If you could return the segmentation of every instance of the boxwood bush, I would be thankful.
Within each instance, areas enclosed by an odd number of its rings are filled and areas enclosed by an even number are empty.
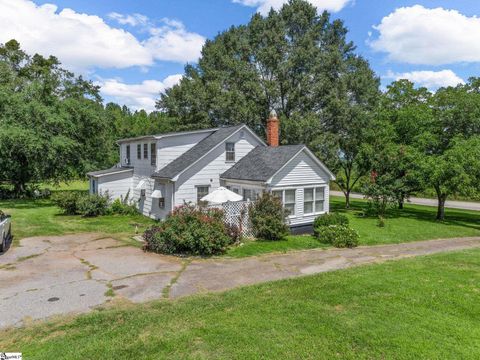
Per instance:
[[[143,236],[145,242],[144,249],[150,251],[166,254],[212,255],[224,252],[228,246],[232,243],[232,239],[229,237],[227,229],[223,221],[223,211],[216,209],[200,209],[190,204],[185,204],[174,209],[168,217],[157,225],[155,225],[146,230]]]
[[[355,230],[347,226],[341,225],[331,225],[327,226],[322,226],[318,228],[316,235],[318,239],[322,242],[333,245],[338,248],[352,248],[358,246],[359,235]]]
[[[250,205],[249,212],[250,219],[252,224],[252,228],[256,238],[264,240],[283,240],[289,233],[289,229],[285,220],[289,213],[283,207],[281,200],[272,194],[265,191],[257,200]]]

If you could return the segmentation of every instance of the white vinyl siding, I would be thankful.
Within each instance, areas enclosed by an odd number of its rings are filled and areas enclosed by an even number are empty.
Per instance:
[[[176,184],[175,205],[181,205],[184,201],[196,203],[197,199],[196,192],[196,186],[206,185],[210,185],[210,192],[212,192],[220,186],[220,175],[234,165],[234,163],[225,162],[226,156],[226,147],[225,142],[235,142],[235,153],[236,161],[238,161],[251,151],[255,147],[261,144],[258,139],[245,129],[243,136],[238,132],[220,144],[210,153],[180,175]]]
[[[295,190],[295,203],[292,201],[288,208],[294,208],[294,214],[290,214],[289,219],[290,225],[296,225],[311,224],[318,215],[329,211],[329,191],[328,186],[330,179],[328,174],[303,150],[273,177],[269,185],[269,189],[274,192],[289,190]]]
[[[108,192],[111,201],[120,198],[125,198],[132,186],[132,171],[109,175],[105,175],[97,178],[95,178],[97,187],[96,193],[100,194],[104,194]]]
[[[133,176],[133,186],[132,197],[138,205],[140,213],[146,216],[157,219],[164,219],[172,209],[173,183],[162,183],[149,177],[139,176]],[[164,206],[162,209],[159,198],[151,198],[153,191],[158,189],[161,190],[164,197]],[[142,189],[136,189],[137,184],[143,180],[145,181],[144,186],[145,197],[141,197]]]

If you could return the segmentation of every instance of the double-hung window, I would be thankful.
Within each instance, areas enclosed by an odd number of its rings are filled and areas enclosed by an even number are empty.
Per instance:
[[[277,190],[272,192],[274,196],[276,196],[280,199],[281,199],[284,206],[284,208],[288,210],[290,216],[295,215],[296,199],[296,190],[294,189],[287,189],[285,190]]]
[[[142,148],[141,150],[141,144],[137,144],[137,159],[141,159],[142,155],[141,157],[142,154],[141,153]]]
[[[143,144],[143,157],[144,159],[148,159],[148,144]]]
[[[156,145],[155,143],[151,143],[150,146],[151,161],[151,165],[154,166],[156,165]]]
[[[209,186],[207,185],[203,186],[197,186],[197,204],[200,205],[204,205],[208,204],[206,202],[201,200],[201,199],[209,193]]]
[[[229,162],[234,162],[235,160],[235,143],[231,142],[227,142],[226,145],[226,161]]]
[[[304,188],[304,214],[318,213],[324,211],[325,187],[318,187],[314,188]]]

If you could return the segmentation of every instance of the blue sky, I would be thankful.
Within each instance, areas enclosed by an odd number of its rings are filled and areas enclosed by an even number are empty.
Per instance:
[[[102,94],[105,99],[127,104],[131,108],[152,110],[158,93],[178,82],[186,62],[195,62],[204,41],[231,26],[247,23],[256,11],[265,12],[270,6],[279,7],[286,0],[139,0],[135,1],[119,0],[0,0],[0,43],[16,37],[27,51],[57,55],[67,68],[85,75],[102,86]],[[349,31],[348,37],[356,44],[358,53],[365,57],[382,80],[383,86],[398,78],[406,78],[434,90],[440,86],[454,85],[480,73],[480,20],[476,17],[480,12],[480,2],[469,0],[412,1],[406,0],[310,0],[320,11],[324,9],[331,11],[333,17],[343,19]]]

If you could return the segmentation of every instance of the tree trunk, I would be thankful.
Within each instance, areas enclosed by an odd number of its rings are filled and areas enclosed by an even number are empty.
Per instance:
[[[13,185],[14,185],[14,190],[15,194],[20,195],[20,194],[24,194],[26,192],[26,188],[24,183],[15,182]]]
[[[445,216],[445,206],[446,196],[442,194],[438,196],[438,202],[437,215],[436,219],[439,220],[444,220]]]
[[[399,200],[398,203],[398,209],[403,210],[404,208],[404,200],[403,198]]]
[[[350,190],[344,192],[345,196],[345,208],[350,208]]]

